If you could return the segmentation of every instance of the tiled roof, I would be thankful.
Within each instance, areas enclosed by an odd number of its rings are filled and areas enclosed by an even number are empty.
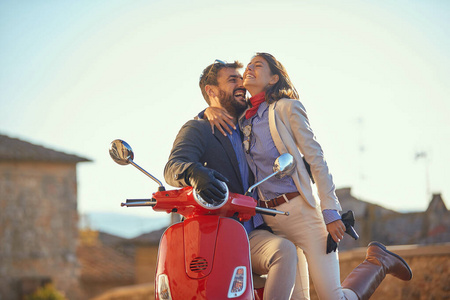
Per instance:
[[[167,228],[168,227],[162,227],[164,228],[150,232],[151,233],[146,233],[132,239],[130,239],[130,242],[136,245],[158,245],[160,241],[161,237]]]
[[[427,211],[436,211],[434,212],[443,211],[448,211],[448,210],[442,197],[440,193],[436,193],[432,195],[432,199],[427,209]]]
[[[113,248],[119,245],[124,244],[129,244],[129,239],[120,237],[115,235],[100,231],[98,233],[98,239],[103,245],[108,246]]]
[[[70,163],[87,162],[91,160],[84,158],[78,156],[57,151],[27,142],[23,141],[19,139],[9,137],[5,135],[0,135],[0,161],[34,161],[57,162]]]
[[[135,279],[134,266],[134,258],[126,256],[115,250],[107,246],[105,246],[100,243],[96,243],[95,245],[80,245],[77,250],[77,255],[81,268],[81,280],[87,282],[115,282],[119,281],[125,284],[134,283]]]

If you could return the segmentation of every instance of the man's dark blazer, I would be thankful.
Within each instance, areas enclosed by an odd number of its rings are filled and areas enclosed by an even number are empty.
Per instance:
[[[213,135],[209,122],[205,120],[190,120],[181,128],[174,142],[172,150],[168,162],[165,167],[164,173],[165,181],[170,185],[176,187],[183,187],[189,185],[185,177],[186,169],[193,164],[198,164],[216,170],[228,179],[228,185],[230,192],[245,194],[242,182],[236,155],[230,140],[217,130]],[[253,182],[253,175],[249,169],[249,182]]]

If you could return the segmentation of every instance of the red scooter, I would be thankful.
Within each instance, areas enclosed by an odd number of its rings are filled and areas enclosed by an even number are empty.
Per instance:
[[[203,299],[213,300],[230,299],[263,300],[263,287],[254,288],[253,277],[251,269],[249,243],[246,231],[240,222],[247,221],[257,212],[272,215],[278,214],[289,215],[287,213],[271,209],[257,207],[257,202],[252,197],[228,192],[225,198],[218,203],[209,204],[189,186],[178,190],[166,191],[161,182],[139,166],[133,160],[134,154],[130,146],[122,140],[113,140],[109,152],[114,161],[121,165],[131,164],[137,168],[159,184],[158,191],[152,194],[152,199],[143,199],[127,200],[122,206],[132,207],[139,206],[152,206],[154,211],[163,211],[167,213],[175,212],[185,217],[183,221],[172,225],[165,231],[160,240],[155,281],[155,300],[180,300]],[[293,158],[288,154],[282,154],[275,163],[273,174],[249,188],[248,194],[259,184],[271,177],[276,175],[281,176],[293,170]]]

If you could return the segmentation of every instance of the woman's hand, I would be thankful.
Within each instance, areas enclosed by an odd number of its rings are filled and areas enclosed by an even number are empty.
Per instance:
[[[337,243],[342,239],[346,230],[346,228],[342,220],[337,220],[335,221],[330,223],[326,225],[327,229],[327,230],[330,234],[333,240]]]
[[[232,132],[228,125],[229,125],[235,129],[236,129],[236,126],[233,121],[233,117],[225,110],[221,108],[217,107],[209,107],[205,110],[204,114],[204,118],[205,116],[209,122],[211,126],[212,131],[214,134],[214,127],[218,127],[217,128],[224,136],[228,136],[225,132],[225,130],[230,134],[232,134]]]

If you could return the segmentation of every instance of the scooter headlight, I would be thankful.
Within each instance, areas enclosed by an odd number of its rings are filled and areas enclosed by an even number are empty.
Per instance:
[[[193,194],[196,201],[199,205],[205,208],[210,210],[214,210],[219,208],[225,205],[228,199],[229,195],[229,191],[227,186],[224,182],[220,181],[220,182],[226,190],[226,193],[224,198],[214,202],[215,203],[209,203],[202,198],[195,190],[193,190]]]
[[[158,283],[157,292],[160,300],[172,300],[171,294],[170,291],[169,281],[167,275],[163,274],[160,274],[158,277]]]
[[[245,266],[240,266],[235,268],[233,275],[230,282],[230,285],[228,293],[228,298],[235,298],[239,297],[244,293],[246,289],[246,285],[247,271]]]

